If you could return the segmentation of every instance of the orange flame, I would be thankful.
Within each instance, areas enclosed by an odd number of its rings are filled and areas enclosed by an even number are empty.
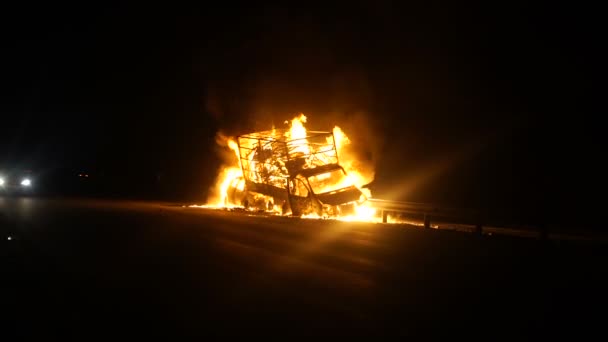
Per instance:
[[[321,184],[326,184],[326,188],[317,189],[321,192],[349,184],[353,184],[361,190],[367,198],[371,197],[370,190],[361,187],[373,180],[373,172],[366,172],[363,166],[370,168],[370,166],[363,165],[349,149],[351,142],[349,138],[339,126],[334,126],[333,131],[334,141],[328,138],[327,144],[335,144],[337,154],[339,158],[339,163],[347,173],[347,177],[325,180],[323,175],[318,175]],[[220,171],[207,206],[225,207],[230,206],[227,199],[227,194],[230,187],[238,187],[241,191],[244,184],[237,180],[243,177],[238,145],[234,138],[223,137],[218,142],[234,152],[236,160],[229,165],[223,166]],[[285,132],[285,136],[288,140],[291,153],[301,153],[306,156],[311,154],[311,147],[307,139],[307,131],[304,125],[307,121],[307,117],[302,113],[292,119],[284,122],[291,125],[289,130]],[[353,215],[339,218],[348,221],[377,221],[375,210],[363,204],[358,206]],[[313,214],[305,216],[305,218],[319,218]]]
[[[300,152],[306,155],[310,154],[310,150],[307,139],[307,131],[303,124],[307,122],[307,117],[302,113],[296,117],[291,120],[291,126],[289,131],[285,134],[288,139],[292,141],[290,144],[293,149],[293,152]],[[289,121],[284,122],[288,123]]]
[[[220,207],[225,207],[230,206],[227,200],[228,189],[238,178],[242,176],[242,172],[240,167],[224,167],[220,172],[217,178],[216,184],[209,199],[207,204]]]

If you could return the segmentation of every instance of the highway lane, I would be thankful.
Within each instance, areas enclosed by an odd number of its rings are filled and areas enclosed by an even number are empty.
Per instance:
[[[492,331],[519,336],[562,336],[566,333],[591,333],[598,317],[590,313],[605,306],[605,263],[608,259],[604,245],[575,242],[548,243],[514,237],[479,237],[466,233],[415,228],[409,226],[252,216],[233,212],[187,208],[167,203],[76,199],[0,198],[0,232],[2,236],[2,257],[4,304],[3,309],[10,332],[26,337],[59,336],[82,340],[97,337],[132,336],[136,338],[159,336],[175,337],[220,335],[341,336],[383,335],[424,336],[463,334],[469,336]]]

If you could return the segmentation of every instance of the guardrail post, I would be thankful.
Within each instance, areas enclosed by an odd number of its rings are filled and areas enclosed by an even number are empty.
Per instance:
[[[431,219],[430,215],[425,213],[424,216],[424,227],[425,229],[429,229],[430,227],[430,219]]]
[[[388,219],[388,211],[386,210],[382,210],[382,221],[383,223],[387,223]]]

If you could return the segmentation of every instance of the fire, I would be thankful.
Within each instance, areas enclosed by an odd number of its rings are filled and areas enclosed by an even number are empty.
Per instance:
[[[381,218],[376,217],[376,209],[370,207],[365,205],[361,205],[356,207],[356,211],[354,215],[350,215],[337,218],[342,221],[355,221],[376,222],[381,222]]]
[[[356,185],[368,198],[372,197],[369,189],[364,188],[362,187],[373,180],[373,172],[366,171],[370,166],[366,165],[362,165],[359,161],[348,148],[352,144],[350,140],[339,126],[335,126],[333,129],[333,133],[338,154],[340,159],[340,163],[344,168],[348,175],[349,181]]]
[[[341,155],[342,150],[345,145],[350,144],[350,140],[338,125],[333,128],[333,132],[336,145],[338,152],[339,155]]]
[[[221,207],[230,206],[227,200],[227,196],[229,187],[237,182],[240,177],[242,177],[242,172],[240,167],[224,167],[220,172],[218,176],[216,185],[212,195],[208,201],[208,205],[216,206]]]
[[[303,124],[307,122],[307,118],[302,112],[300,115],[296,117],[291,120],[291,125],[290,129],[288,133],[289,137],[293,139],[302,139],[306,138],[306,129]],[[284,122],[288,124],[289,121]]]
[[[303,113],[296,117],[291,120],[291,125],[290,129],[285,133],[286,137],[292,140],[289,147],[293,149],[293,152],[298,152],[302,153],[306,155],[310,154],[310,150],[308,142],[306,139],[307,133],[304,123],[306,124],[307,118]],[[289,121],[284,122],[289,124]]]
[[[227,142],[228,147],[233,151],[234,151],[236,158],[240,161],[238,146],[238,145],[233,139],[229,139]]]
[[[327,193],[353,185],[359,189],[367,198],[371,197],[370,190],[361,187],[373,180],[373,166],[363,164],[352,151],[350,139],[340,127],[335,126],[325,142],[308,142],[309,137],[305,125],[307,118],[304,114],[300,114],[284,123],[290,125],[288,130],[277,130],[273,127],[271,131],[261,132],[275,139],[285,139],[289,155],[303,158],[304,168],[313,168],[320,165],[336,163],[343,167],[346,175],[341,172],[323,173],[307,178],[316,182],[310,185],[315,194]],[[262,173],[256,174],[257,170],[265,168],[276,171],[284,167],[284,165],[265,163],[257,157],[254,160],[254,153],[240,157],[243,151],[259,148],[262,155],[267,152],[272,153],[271,146],[264,146],[241,141],[240,147],[236,139],[219,135],[217,142],[232,152],[230,157],[220,171],[207,203],[207,207],[233,207],[242,203],[232,203],[229,194],[245,190],[245,179],[252,179],[255,183]],[[366,221],[380,222],[374,209],[363,204],[356,205],[354,213],[337,218],[346,221]],[[272,197],[261,195],[262,199],[267,198],[267,211],[281,212],[281,203],[275,203]],[[286,182],[285,178],[273,176],[271,171],[266,180],[266,184],[278,184],[282,182]],[[302,218],[322,218],[315,214],[303,214]],[[243,170],[247,171],[246,178],[243,174]],[[253,196],[256,201],[260,198]]]
[[[374,222],[378,223],[382,221],[381,217],[376,216],[377,210],[364,204],[356,207],[355,214],[353,215],[346,215],[335,218],[340,221],[351,222]],[[323,219],[323,217],[313,213],[305,215],[302,215],[301,218],[310,219]]]

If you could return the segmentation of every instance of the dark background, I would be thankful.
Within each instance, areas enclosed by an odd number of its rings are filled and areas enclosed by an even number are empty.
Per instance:
[[[378,197],[480,208],[537,221],[597,226],[605,189],[603,101],[600,84],[603,80],[602,31],[599,11],[590,7],[510,2],[488,6],[458,4],[373,1],[336,3],[306,2],[291,7],[253,4],[181,6],[33,3],[7,6],[1,11],[0,104],[0,163],[5,168],[29,168],[39,173],[44,193],[204,201],[222,160],[214,139],[218,131],[235,134],[278,126],[301,111],[309,116],[309,129],[329,129],[338,123],[357,143],[368,160],[376,164],[376,180],[371,186]],[[82,172],[92,175],[85,180],[75,175]]]

